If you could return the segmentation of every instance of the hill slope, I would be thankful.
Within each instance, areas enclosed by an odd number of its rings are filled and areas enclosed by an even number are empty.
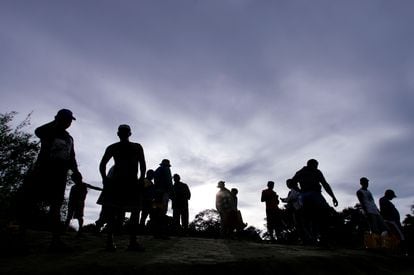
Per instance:
[[[247,242],[232,240],[189,238],[172,237],[168,240],[160,240],[147,236],[141,236],[140,240],[146,248],[146,252],[130,252],[125,250],[127,243],[127,236],[121,236],[117,238],[118,251],[114,252],[106,252],[103,248],[104,236],[86,235],[80,238],[76,238],[74,233],[68,233],[63,239],[74,248],[73,252],[61,254],[53,254],[47,251],[50,238],[47,232],[29,232],[27,237],[30,253],[23,255],[9,255],[0,257],[0,274],[70,274],[74,275],[87,274],[197,274],[282,274],[414,274],[413,258],[371,252],[362,250],[326,249]]]

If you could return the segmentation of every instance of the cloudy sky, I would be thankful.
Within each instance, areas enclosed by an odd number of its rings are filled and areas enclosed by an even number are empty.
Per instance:
[[[410,212],[410,205],[414,203],[414,145],[414,27],[414,1],[389,1],[260,1],[250,0],[108,1],[102,0],[40,1],[0,0],[0,112],[19,111],[18,120],[33,112],[29,131],[51,120],[59,108],[70,108],[77,118],[69,130],[75,140],[78,163],[86,181],[100,186],[98,165],[106,146],[117,141],[116,131],[119,124],[126,123],[131,125],[133,133],[131,140],[143,144],[149,168],[156,168],[163,158],[171,159],[173,173],[178,173],[191,188],[190,219],[199,211],[214,207],[217,180],[226,180],[226,186],[239,188],[239,206],[247,223],[263,228],[265,211],[259,195],[269,179],[276,182],[275,190],[282,198],[287,195],[286,181],[311,158],[316,158],[339,200],[338,210],[355,205],[360,176],[370,178],[370,188],[376,199],[381,197],[385,189],[393,188],[399,198],[393,200],[403,216]],[[87,200],[86,219],[89,223],[97,218],[96,191],[90,191]]]

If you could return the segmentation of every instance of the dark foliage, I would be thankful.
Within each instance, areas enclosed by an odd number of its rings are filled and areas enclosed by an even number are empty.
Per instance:
[[[197,214],[194,219],[189,225],[189,230],[190,234],[198,237],[217,238],[220,236],[220,216],[217,210],[211,209],[206,209]]]
[[[189,234],[192,236],[206,238],[220,238],[220,216],[218,212],[214,209],[207,209],[200,212],[196,215],[194,219],[189,225]],[[257,241],[261,241],[261,230],[260,230],[253,226],[250,226],[239,232],[234,232],[234,238],[241,240]]]
[[[33,140],[33,135],[23,131],[24,128],[30,125],[30,114],[20,123],[15,128],[11,125],[14,118],[17,114],[16,112],[8,112],[10,113],[0,114],[0,217],[3,221],[11,219],[15,213],[14,212],[17,192],[23,182],[24,176],[34,161],[39,149],[39,143],[34,141]]]
[[[412,216],[411,214],[406,215],[406,216],[403,222],[403,226],[404,234],[406,238],[406,248],[410,256],[411,255],[414,253],[414,205],[412,205],[411,208],[412,212]]]

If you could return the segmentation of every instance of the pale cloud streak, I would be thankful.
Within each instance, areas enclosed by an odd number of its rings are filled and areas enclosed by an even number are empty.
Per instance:
[[[122,1],[116,4],[111,1],[38,1],[34,4],[23,1],[2,1],[0,8],[0,85],[2,113],[13,109],[24,114],[33,110],[32,128],[51,120],[59,108],[66,107],[73,110],[77,118],[70,130],[74,137],[79,164],[86,179],[96,185],[101,184],[97,166],[106,146],[117,141],[116,130],[120,123],[130,123],[133,133],[132,140],[143,144],[149,168],[156,168],[163,158],[171,159],[173,173],[180,173],[183,180],[193,187],[193,198],[190,204],[192,215],[204,209],[213,207],[217,180],[224,180],[232,187],[238,187],[241,206],[249,224],[261,226],[264,210],[259,198],[268,180],[277,181],[276,191],[282,196],[288,194],[284,182],[311,158],[319,159],[321,169],[340,199],[340,208],[355,205],[359,177],[366,176],[372,180],[371,189],[378,200],[385,188],[393,188],[399,197],[395,201],[404,215],[409,212],[409,201],[414,201],[412,164],[414,160],[414,152],[411,148],[414,132],[412,124],[414,50],[412,3],[406,0],[391,4],[387,1],[296,1],[268,3],[247,1],[182,1],[169,3],[153,1]],[[96,216],[95,193],[90,192],[88,202],[89,220]]]

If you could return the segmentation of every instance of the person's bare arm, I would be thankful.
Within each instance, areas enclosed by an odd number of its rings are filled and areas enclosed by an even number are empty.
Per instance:
[[[105,152],[100,163],[99,168],[100,173],[103,181],[105,184],[107,177],[106,170],[106,166],[109,161],[112,157],[113,155],[110,149],[110,147],[108,147]]]
[[[331,196],[333,203],[333,204],[335,207],[338,206],[338,202],[334,194],[332,189],[324,177],[322,173],[319,175],[321,176],[320,181],[323,187],[327,193]]]

